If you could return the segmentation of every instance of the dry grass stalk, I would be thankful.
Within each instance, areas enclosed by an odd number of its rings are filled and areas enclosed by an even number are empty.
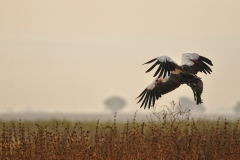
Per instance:
[[[64,159],[68,160],[85,159],[100,159],[104,160],[111,159],[127,160],[134,159],[157,159],[161,160],[202,159],[211,159],[215,160],[224,159],[235,160],[240,158],[240,143],[239,120],[235,122],[229,122],[226,120],[209,121],[205,119],[195,120],[190,118],[190,112],[188,109],[182,110],[181,108],[175,109],[176,104],[174,102],[167,106],[162,106],[159,111],[155,106],[152,116],[148,117],[148,122],[137,122],[135,113],[133,120],[124,124],[122,129],[116,121],[116,113],[112,124],[101,124],[98,120],[94,127],[89,131],[83,128],[81,123],[76,123],[72,126],[68,123],[60,123],[56,121],[54,125],[37,125],[34,127],[25,127],[25,123],[19,121],[18,126],[14,123],[2,124],[1,128],[0,159],[34,159],[38,160],[47,159]]]

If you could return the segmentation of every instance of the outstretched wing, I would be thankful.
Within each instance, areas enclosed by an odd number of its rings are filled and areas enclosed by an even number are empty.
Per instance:
[[[182,70],[183,69],[170,58],[171,57],[165,56],[162,56],[155,58],[143,64],[144,66],[144,64],[148,64],[153,62],[156,61],[146,72],[146,73],[151,71],[156,65],[160,65],[159,66],[153,77],[155,77],[159,73],[158,78],[161,77],[165,78],[165,77],[170,75],[170,72],[175,70],[176,69]]]
[[[174,90],[180,86],[181,84],[181,82],[176,79],[176,75],[178,74],[172,74],[168,77],[162,78],[155,78],[153,82],[135,99],[140,98],[137,103],[141,102],[142,101],[140,108],[143,106],[144,106],[144,110],[148,105],[148,109],[150,109],[150,106],[153,105],[153,106],[155,105],[155,101],[159,99],[163,95]]]
[[[210,67],[207,65],[213,66],[212,61],[205,57],[198,55],[200,54],[192,53],[184,53],[186,54],[182,54],[182,66],[186,65],[190,67],[190,69],[193,74],[197,74],[200,70],[200,72],[204,72],[205,74],[209,73],[209,75],[212,71]]]

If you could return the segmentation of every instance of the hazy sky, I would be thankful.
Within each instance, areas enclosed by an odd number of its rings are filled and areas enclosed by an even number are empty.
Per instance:
[[[104,112],[103,100],[113,95],[117,95],[126,99],[128,104],[124,111],[144,111],[136,104],[135,97],[152,81],[154,72],[144,73],[149,67],[141,64],[160,55],[168,55],[181,65],[181,53],[192,52],[198,53],[211,59],[214,65],[212,69],[213,73],[209,75],[199,74],[204,83],[203,100],[208,112],[222,111],[229,112],[240,98],[240,78],[238,69],[240,69],[240,0],[234,0],[199,0],[194,1],[190,0],[178,1],[171,0],[167,1],[124,0],[118,1],[111,0],[93,1],[89,0],[85,1],[75,0],[70,1],[58,0],[47,1],[25,0],[20,1],[10,0],[0,0],[0,103],[1,111],[12,110],[19,111],[31,108],[36,111],[83,112]],[[182,95],[193,99],[192,90],[186,86],[182,86],[176,90],[162,97],[157,103],[162,106],[173,100],[177,102]]]

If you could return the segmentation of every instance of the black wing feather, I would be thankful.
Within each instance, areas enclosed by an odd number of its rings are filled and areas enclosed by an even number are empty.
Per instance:
[[[160,65],[159,66],[156,72],[155,72],[153,77],[157,76],[157,73],[158,75],[159,73],[158,78],[162,76],[163,76],[164,79],[165,77],[170,75],[171,71],[175,71],[173,70],[178,69],[182,70],[182,68],[174,62],[173,63],[172,59],[167,56],[160,56],[162,57],[155,58],[143,64],[148,64],[153,62],[156,61],[146,72],[150,72],[152,69],[156,67],[156,65]]]
[[[163,77],[166,77],[168,69],[168,63],[164,63],[164,73]],[[159,77],[158,78],[162,76],[163,75],[159,75]]]
[[[161,77],[164,72],[164,69],[163,68],[165,64],[163,63],[162,62],[162,67],[158,77]]]
[[[151,71],[157,64],[159,64],[158,60],[157,62],[152,65],[146,72],[146,73]]]
[[[150,96],[150,92],[149,92],[146,98],[146,100],[144,104],[144,110],[146,108],[148,101],[148,100]]]
[[[199,56],[199,58],[200,60],[205,62],[210,65],[213,66],[212,61],[205,57],[201,56]]]
[[[179,75],[177,75],[171,74],[165,82],[162,82],[158,84],[154,84],[154,87],[147,88],[136,98],[140,98],[137,103],[141,102],[142,101],[140,108],[142,107],[150,109],[150,106],[153,105],[153,106],[155,105],[155,101],[162,97],[162,95],[163,95],[167,93],[172,91],[177,88],[181,85],[181,82],[175,77]]]
[[[136,98],[136,99],[140,97],[147,92],[147,88]]]
[[[156,58],[153,59],[143,64],[144,66],[144,64],[148,64],[153,62],[157,60]]]
[[[205,57],[199,55],[197,59],[188,59],[194,63],[193,65],[189,65],[191,72],[191,73],[196,74],[199,72],[204,72],[206,74],[211,74],[212,70],[209,66],[209,65],[212,66],[213,66],[212,61]],[[193,54],[195,54],[194,52]],[[183,65],[185,65],[184,63]]]
[[[147,92],[146,95],[141,96],[144,98],[142,103],[140,107],[141,108],[144,104],[146,100],[146,96],[147,98],[149,96],[149,92]]]
[[[136,99],[140,97],[141,97],[137,103],[139,103],[143,98],[147,92],[149,90],[145,89],[142,93],[142,94],[139,95]]]
[[[152,98],[154,98],[153,95],[153,91],[151,89],[150,93],[149,100],[148,108],[150,109],[151,103]]]
[[[212,72],[211,68],[206,64],[203,62],[201,63],[204,69],[210,74],[210,72]]]
[[[161,62],[158,68],[153,77],[154,77],[158,74],[161,69],[162,65],[162,64]]]

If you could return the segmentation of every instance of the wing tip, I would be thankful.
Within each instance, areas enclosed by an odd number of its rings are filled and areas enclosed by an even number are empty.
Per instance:
[[[155,58],[151,60],[142,64],[143,65],[151,63],[157,60],[157,58]]]
[[[199,56],[199,59],[203,61],[212,66],[213,66],[212,61],[209,59],[203,56]]]

